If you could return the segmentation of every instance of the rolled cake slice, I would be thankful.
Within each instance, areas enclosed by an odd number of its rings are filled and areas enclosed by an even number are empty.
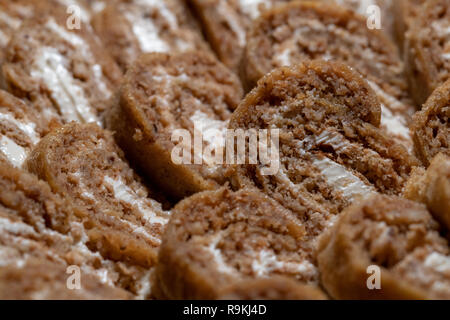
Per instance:
[[[43,132],[45,132],[43,124],[34,112],[34,110],[30,108],[22,101],[0,89],[0,153],[4,160],[17,167],[21,167],[33,147],[40,139]]]
[[[208,54],[196,51],[171,55],[156,53],[143,55],[128,72],[113,107],[106,113],[105,126],[115,132],[115,139],[130,159],[171,197],[180,199],[199,191],[215,188],[224,182],[223,170],[221,163],[224,144],[224,134],[228,120],[242,98],[242,89],[239,81],[235,75],[213,57]]]
[[[357,72],[343,64],[320,61],[311,61],[291,67],[283,67],[275,70],[260,80],[258,85],[242,102],[231,118],[229,130],[248,129],[266,130],[271,133],[270,156],[266,145],[269,139],[259,139],[258,160],[246,156],[244,165],[235,164],[230,175],[234,188],[256,187],[295,213],[307,225],[308,235],[312,240],[333,222],[336,214],[358,198],[377,192],[388,194],[400,194],[412,168],[419,163],[402,145],[397,143],[379,128],[381,109],[375,93]]]
[[[355,204],[344,211],[333,226],[320,239],[318,249],[318,261],[322,285],[334,299],[450,299],[450,253],[447,241],[439,235],[438,225],[423,205],[396,197],[381,195],[374,195],[364,201]]]
[[[164,235],[159,255],[159,263],[156,268],[156,276],[159,289],[168,299],[216,299],[226,286],[248,279],[283,275],[299,281],[313,284],[317,282],[318,276],[316,268],[312,263],[312,250],[304,241],[305,228],[298,219],[271,199],[256,190],[245,189],[237,192],[232,192],[224,187],[218,190],[202,192],[182,201],[173,209],[171,218]]]
[[[245,280],[232,285],[225,289],[219,298],[222,300],[326,300],[327,298],[325,294],[319,289],[313,286],[304,285],[287,277],[275,276],[268,278],[262,278]]]
[[[447,82],[435,90],[424,105],[421,111],[417,112],[414,116],[412,128],[415,150],[418,156],[424,165],[428,166],[433,157],[439,153],[450,155],[450,78]]]
[[[74,206],[65,199],[53,194],[47,184],[38,180],[35,176],[15,168],[8,164],[0,164],[0,283],[0,287],[22,288],[24,292],[32,287],[21,281],[21,277],[28,278],[33,271],[23,267],[36,260],[42,264],[49,264],[49,269],[64,270],[58,277],[64,276],[67,266],[75,266],[79,268],[83,282],[84,276],[91,280],[93,286],[105,287],[103,291],[111,290],[110,294],[103,298],[112,298],[113,294],[122,292],[120,296],[124,297],[130,295],[124,291],[114,288],[119,273],[113,263],[104,259],[86,246],[86,242],[80,219],[86,213]],[[45,272],[35,270],[36,282],[44,281],[48,278]],[[50,295],[56,290],[61,291],[58,287],[51,288],[51,284],[49,284]],[[15,279],[6,275],[14,275]]]
[[[14,265],[0,266],[0,299],[5,300],[101,300],[119,300],[129,299],[131,296],[122,290],[104,285],[96,278],[89,274],[81,275],[79,289],[69,289],[68,284],[68,278],[71,274],[66,273],[68,269],[63,265],[51,262],[41,259],[33,258],[26,261],[18,266]]]
[[[435,89],[450,78],[450,3],[446,0],[432,0],[425,3],[420,10],[420,14],[415,17],[412,23],[412,27],[406,35],[406,63],[411,95],[415,100],[417,104],[423,104]]]
[[[5,60],[2,69],[2,85],[10,92],[26,101],[39,113],[41,117],[50,121],[56,119],[63,123],[71,121],[88,122],[100,122],[99,116],[105,109],[108,101],[121,78],[121,73],[119,68],[105,51],[100,47],[98,42],[88,28],[69,30],[66,24],[66,17],[61,15],[39,17],[28,21],[14,34],[5,53]]]
[[[177,52],[184,52],[188,50],[209,50],[193,17],[189,14],[189,10],[183,1],[173,0],[132,0],[130,1],[115,1],[108,5],[93,17],[92,25],[106,47],[124,71],[143,53],[156,52],[172,53]]]
[[[382,105],[382,112],[381,123],[384,130],[412,149],[412,142],[408,126],[412,115],[415,110],[407,94],[407,82],[403,72],[403,64],[400,59],[397,48],[380,30],[368,30],[366,18],[340,6],[320,2],[296,1],[273,9],[263,14],[253,25],[249,33],[242,66],[242,71],[244,87],[251,89],[256,85],[256,81],[276,67],[287,66],[311,59],[319,59],[337,61],[346,63],[361,73],[376,93]]]
[[[291,0],[193,0],[189,0],[197,15],[201,21],[203,29],[213,49],[221,61],[233,71],[238,72],[242,55],[246,42],[246,34],[251,25],[252,21],[258,17],[264,11],[279,3],[287,2]]]
[[[421,168],[416,169],[409,180],[404,191],[404,197],[414,201],[418,201],[424,203],[435,218],[443,224],[447,230],[450,230],[450,157],[443,154],[439,154],[432,160],[430,165],[426,171]]]
[[[112,135],[93,124],[81,124],[71,123],[47,135],[34,149],[27,162],[29,170],[48,182],[54,192],[69,196],[74,204],[85,209],[88,213],[84,226],[87,230],[88,241],[103,257],[117,261],[122,261],[147,269],[153,266],[156,262],[163,229],[168,219],[168,213],[162,210],[160,203],[148,197],[149,190],[145,187],[137,176],[123,159],[123,154],[114,142]]]

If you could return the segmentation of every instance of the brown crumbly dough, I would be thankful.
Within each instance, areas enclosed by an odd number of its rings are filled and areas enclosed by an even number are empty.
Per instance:
[[[238,72],[242,55],[246,42],[246,34],[251,25],[252,21],[258,17],[261,13],[275,5],[289,1],[291,0],[261,0],[257,1],[239,0],[188,0],[202,23],[203,30],[207,37],[213,49],[221,61],[233,71]]]
[[[414,21],[418,15],[419,15],[423,5],[427,0],[393,0],[392,9],[393,10],[392,14],[395,18],[394,21],[394,25],[395,39],[399,47],[402,52],[404,51],[406,33],[413,27]]]
[[[17,266],[10,265],[0,267],[0,299],[5,300],[108,300],[120,300],[129,299],[130,295],[126,291],[105,285],[95,277],[89,274],[85,275],[81,274],[80,289],[68,289],[67,281],[70,274],[66,273],[67,268],[60,264],[54,263],[40,259],[34,258],[26,261],[23,265]]]
[[[157,53],[143,55],[127,73],[123,84],[113,106],[105,116],[105,127],[115,132],[116,141],[130,159],[171,197],[181,199],[196,192],[215,188],[224,182],[223,169],[213,157],[209,157],[205,150],[213,148],[219,149],[223,142],[222,137],[232,112],[236,108],[242,97],[242,89],[239,81],[235,75],[209,54],[195,51],[172,55]],[[172,142],[172,135],[179,129],[189,130],[191,142],[188,146],[188,154],[191,147],[193,155],[189,161],[173,161],[172,154],[181,155],[175,146],[181,149],[182,143],[187,143],[186,139],[181,142],[177,139]],[[194,136],[203,137],[203,155],[198,148],[194,154]]]
[[[19,99],[0,89],[0,153],[5,160],[16,167],[21,167],[30,151],[40,139],[44,131],[45,126],[32,109]]]
[[[84,212],[64,199],[53,194],[47,184],[39,180],[34,176],[14,168],[8,164],[0,164],[0,288],[9,287],[18,291],[11,291],[11,294],[24,294],[19,298],[32,298],[25,296],[30,293],[48,289],[48,294],[59,294],[61,289],[57,283],[48,283],[45,288],[38,288],[33,285],[45,282],[52,268],[65,271],[67,266],[74,265],[80,268],[82,278],[87,277],[91,283],[86,286],[82,284],[83,290],[80,295],[86,294],[85,298],[93,298],[91,290],[97,286],[99,296],[96,298],[122,298],[132,296],[120,289],[114,289],[113,282],[117,274],[111,262],[106,261],[86,247],[84,238],[76,221],[78,217],[85,215]],[[49,270],[43,269],[30,269],[25,267],[30,263],[34,266],[35,262],[49,265]],[[32,277],[33,281],[20,281]],[[104,292],[110,290],[107,295],[101,296]],[[3,294],[8,293],[0,289]]]
[[[149,282],[150,270],[155,264],[163,230],[169,215],[162,210],[160,204],[148,197],[148,190],[124,160],[122,153],[115,143],[111,134],[94,124],[86,125],[71,123],[47,135],[35,148],[27,162],[29,170],[48,182],[55,193],[68,195],[76,205],[85,209],[89,214],[85,219],[84,225],[88,238],[88,245],[97,250],[105,258],[130,264],[130,269],[136,269],[136,274],[129,276]]]
[[[404,197],[412,200],[424,203],[435,218],[443,224],[447,230],[450,230],[450,157],[443,154],[439,154],[432,160],[430,165],[426,171],[421,168],[416,169],[412,175],[405,188]]]
[[[219,298],[221,300],[326,300],[327,297],[321,290],[314,286],[305,285],[286,277],[275,276],[268,278],[261,278],[244,280],[234,284],[225,289],[224,290]]]
[[[139,0],[121,1],[115,0],[109,4],[92,18],[92,25],[106,47],[124,71],[143,53],[156,52],[170,53],[179,52],[184,52],[188,50],[197,50],[210,51],[209,47],[203,38],[195,19],[190,15],[189,10],[183,1],[175,0]]]
[[[447,82],[435,90],[424,105],[421,111],[416,113],[413,120],[412,129],[416,153],[425,166],[428,166],[433,157],[440,153],[450,155],[450,78]]]
[[[305,229],[298,219],[271,199],[256,190],[244,189],[234,193],[226,188],[199,193],[179,203],[172,211],[172,216],[165,233],[159,254],[159,263],[156,270],[159,288],[167,299],[216,299],[226,286],[248,279],[283,275],[299,281],[313,284],[317,282],[318,274],[316,268],[312,263],[312,248],[305,246],[304,237]]]
[[[408,154],[407,150],[379,129],[381,111],[375,93],[359,74],[345,65],[317,60],[290,67],[283,67],[275,70],[260,80],[257,87],[243,100],[230,121],[229,129],[256,129],[279,130],[279,161],[268,162],[260,158],[257,164],[249,164],[248,158],[245,165],[234,165],[230,173],[234,188],[256,187],[292,211],[305,223],[311,241],[331,224],[337,214],[358,198],[377,191],[386,194],[400,194],[407,180],[412,167],[418,165],[418,160]],[[266,171],[269,166],[279,171]]]
[[[407,94],[407,82],[403,72],[403,64],[400,59],[396,46],[379,30],[370,30],[367,26],[367,18],[331,3],[303,1],[296,1],[273,9],[264,13],[253,25],[249,33],[242,66],[242,76],[245,89],[252,89],[261,77],[276,67],[287,66],[312,59],[319,59],[337,61],[348,64],[362,74],[376,93],[382,105],[381,127],[390,135],[394,136],[407,147],[412,149],[412,141],[408,126],[412,115],[415,110]]]
[[[107,102],[121,79],[121,72],[110,56],[100,47],[97,38],[86,28],[69,30],[66,25],[66,16],[55,14],[51,16],[38,17],[27,21],[14,33],[6,50],[1,75],[2,85],[6,90],[23,99],[31,105],[42,118],[50,122],[56,120],[63,123],[72,121],[89,122],[97,122],[101,113],[105,110]]]
[[[411,24],[412,26],[406,34],[406,68],[410,86],[410,94],[415,99],[416,103],[420,105],[425,102],[435,89],[450,78],[450,3],[446,0],[431,0],[425,2],[420,9],[420,14],[415,17]]]
[[[5,48],[6,48],[12,34],[16,30],[20,27],[23,21],[34,16],[36,10],[36,5],[42,1],[37,2],[33,0],[6,0],[0,2],[0,61],[2,60]]]
[[[450,299],[450,260],[448,242],[439,235],[438,225],[423,205],[399,198],[377,194],[346,209],[339,217],[337,222],[320,238],[318,248],[318,262],[322,284],[332,297],[338,299]],[[370,277],[377,274],[368,266],[376,266],[380,268],[380,289],[369,290],[370,285],[377,285],[376,281]]]

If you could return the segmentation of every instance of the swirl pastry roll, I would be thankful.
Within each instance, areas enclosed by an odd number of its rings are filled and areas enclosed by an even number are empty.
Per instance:
[[[238,72],[243,52],[246,42],[246,35],[251,25],[252,21],[258,18],[262,12],[280,3],[284,3],[291,0],[192,0],[188,0],[194,9],[202,23],[203,29],[213,49],[221,61],[228,67],[234,71]]]
[[[439,154],[432,160],[430,165],[426,171],[421,168],[417,168],[411,176],[404,190],[404,197],[414,201],[418,201],[425,204],[436,219],[444,225],[446,229],[450,231],[450,157],[443,154]]]
[[[81,209],[73,205],[67,200],[52,193],[48,185],[34,176],[15,168],[8,164],[0,164],[0,296],[5,299],[40,299],[60,296],[60,298],[98,298],[102,299],[123,298],[131,298],[131,294],[114,286],[118,275],[117,269],[111,261],[107,261],[87,247],[77,219],[84,214]],[[70,266],[76,267],[81,273],[81,290],[76,293],[72,292],[66,286],[68,275],[65,270]]]
[[[121,79],[121,73],[119,68],[108,54],[100,47],[97,38],[86,28],[70,30],[67,26],[65,16],[45,16],[29,20],[18,30],[14,33],[6,50],[1,74],[3,87],[18,97],[23,98],[41,117],[49,122],[56,120],[62,123],[73,121],[85,123],[92,122],[100,122],[100,116],[107,106],[107,102]]]
[[[183,1],[173,0],[133,0],[129,1],[113,1],[95,15],[92,20],[93,27],[108,50],[124,72],[142,53],[159,52],[166,53],[183,52],[190,50],[204,50],[208,52],[209,48],[202,36],[200,30],[194,18],[190,15],[189,10]]]
[[[250,156],[245,165],[234,165],[231,174],[234,188],[256,187],[295,213],[306,225],[309,237],[313,239],[333,222],[336,214],[357,199],[375,192],[390,194],[400,194],[414,165],[418,165],[417,159],[410,155],[403,145],[397,143],[379,128],[381,109],[375,93],[356,71],[342,64],[318,60],[304,63],[291,67],[282,67],[273,71],[260,80],[257,87],[242,101],[230,120],[229,129],[259,129],[268,130],[279,135],[278,157],[272,157],[267,161],[264,149],[259,146],[259,156],[256,164],[250,163]]]
[[[26,164],[29,170],[48,182],[54,192],[69,197],[73,203],[87,212],[82,218],[82,228],[85,232],[86,242],[92,249],[97,251],[106,259],[120,262],[127,266],[131,281],[130,291],[138,295],[149,295],[151,268],[157,263],[157,254],[163,230],[168,220],[168,212],[163,211],[160,203],[149,197],[149,190],[123,159],[123,153],[116,145],[111,134],[94,124],[82,124],[72,123],[62,127],[43,138],[30,155]],[[149,292],[141,292],[142,288]]]
[[[243,60],[242,69],[244,87],[251,89],[256,85],[256,81],[276,67],[293,65],[307,60],[318,59],[342,62],[354,68],[363,75],[377,95],[381,103],[382,110],[381,125],[384,130],[406,146],[412,149],[412,143],[409,128],[410,118],[415,110],[407,94],[407,82],[397,48],[380,30],[367,28],[367,18],[357,14],[340,6],[320,2],[296,1],[273,9],[264,13],[258,20],[254,22],[248,34],[248,38]]]
[[[170,55],[159,53],[144,54],[127,73],[123,84],[111,110],[107,113],[105,123],[108,129],[114,131],[116,140],[128,157],[170,197],[181,198],[202,190],[213,189],[225,182],[220,153],[224,146],[224,132],[232,112],[237,106],[242,96],[242,89],[239,81],[235,75],[209,54],[193,51],[188,53]]]
[[[428,166],[433,157],[440,153],[450,155],[450,78],[447,82],[435,90],[424,105],[421,111],[417,112],[414,116],[414,120],[412,125],[412,129],[415,148],[416,153],[425,166]]]
[[[170,299],[218,299],[223,289],[229,285],[239,283],[244,280],[281,275],[314,285],[318,279],[317,269],[312,263],[312,250],[304,245],[305,228],[296,217],[269,198],[256,190],[244,189],[234,193],[226,188],[199,193],[182,201],[173,209],[171,219],[167,227],[159,255],[159,263],[156,270],[157,283],[164,296]]]
[[[382,195],[374,195],[364,201],[355,204],[344,211],[339,217],[337,222],[320,238],[318,248],[318,261],[322,285],[333,298],[340,299],[450,299],[450,253],[447,241],[440,236],[437,223],[422,204],[399,198]]]

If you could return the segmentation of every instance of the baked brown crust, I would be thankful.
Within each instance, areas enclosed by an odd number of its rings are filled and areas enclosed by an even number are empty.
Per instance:
[[[89,274],[81,274],[80,289],[72,290],[68,288],[67,283],[68,276],[66,266],[39,259],[30,259],[24,264],[19,267],[12,265],[4,266],[0,267],[0,299],[5,300],[124,300],[131,299],[131,295],[123,290],[105,285],[97,278]]]
[[[438,154],[431,162],[431,163],[427,170],[421,169],[416,169],[415,175],[412,175],[405,188],[404,197],[411,200],[421,202],[425,204],[436,220],[442,223],[447,230],[450,230],[450,157],[443,154]]]
[[[422,162],[424,166],[428,166],[433,158],[440,152],[450,156],[450,80],[435,90],[424,105],[422,110],[416,113],[413,121],[412,128],[415,150],[419,158]]]
[[[380,195],[373,196],[346,209],[340,216],[334,226],[327,231],[319,240],[317,258],[320,271],[322,284],[332,297],[338,299],[428,299],[439,298],[448,299],[450,294],[450,279],[445,267],[449,259],[449,249],[447,241],[440,237],[438,225],[431,216],[423,205],[399,198]],[[370,290],[368,284],[370,274],[368,266],[377,266],[380,270],[380,289]]]
[[[106,127],[115,132],[115,138],[132,162],[136,163],[144,173],[172,198],[181,199],[196,192],[213,189],[225,182],[221,166],[214,163],[202,166],[194,163],[194,159],[188,164],[175,164],[172,160],[172,152],[176,145],[172,140],[172,135],[177,128],[187,130],[194,142],[194,129],[206,136],[205,131],[212,125],[220,131],[224,130],[232,112],[237,106],[242,96],[242,89],[239,81],[235,75],[208,53],[193,51],[174,55],[156,53],[142,55],[125,76],[125,80],[114,102],[114,106],[107,114],[105,120]],[[204,138],[203,147],[217,143]],[[203,164],[208,160],[194,152],[194,157],[200,157]]]
[[[431,0],[424,3],[420,10],[420,14],[416,16],[411,24],[412,27],[406,35],[406,69],[408,77],[410,90],[410,94],[418,105],[422,105],[434,91],[438,87],[448,80],[450,76],[450,45],[448,32],[450,17],[450,9],[448,1],[444,0]]]
[[[224,287],[244,279],[270,276],[278,274],[313,284],[318,280],[316,270],[312,262],[312,249],[304,244],[304,226],[295,217],[272,200],[255,190],[246,189],[235,192],[223,188],[218,190],[199,193],[179,203],[172,211],[172,216],[165,233],[159,255],[159,263],[155,272],[161,290],[168,299],[216,299]]]
[[[321,290],[314,286],[305,285],[286,277],[274,276],[275,277],[244,280],[232,285],[225,289],[219,298],[219,300],[325,300],[328,298]]]

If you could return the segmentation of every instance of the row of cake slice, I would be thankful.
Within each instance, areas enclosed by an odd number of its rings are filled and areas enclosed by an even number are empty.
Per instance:
[[[191,90],[205,88],[207,93],[225,91],[223,85],[228,82],[220,68],[208,69],[209,55],[193,55],[197,73],[204,68],[212,78],[194,78],[190,67],[184,69],[179,65],[187,60],[160,54],[152,54],[141,58],[123,85],[113,108],[109,109],[105,123],[116,131],[118,141],[132,160],[146,173],[149,181],[162,185],[166,195],[184,195],[218,187],[225,178],[230,177],[234,189],[256,190],[282,209],[278,216],[286,215],[292,222],[281,222],[280,229],[292,234],[298,243],[291,248],[294,261],[284,266],[268,253],[267,259],[299,280],[317,284],[319,279],[315,257],[317,237],[332,227],[339,213],[351,203],[375,193],[400,195],[413,167],[419,165],[418,161],[379,128],[381,110],[375,94],[359,74],[345,65],[321,61],[315,61],[288,68],[281,68],[265,76],[234,112],[228,125],[230,129],[280,129],[280,170],[271,176],[261,175],[262,163],[235,166],[214,183],[198,182],[203,170],[195,165],[176,165],[166,158],[173,146],[168,144],[170,131],[164,129],[183,127],[182,118],[195,117],[203,110],[203,121],[214,123],[203,107],[202,101]],[[140,288],[131,288],[142,276],[146,284],[150,283],[151,268],[158,262],[157,254],[168,213],[163,211],[157,203],[147,198],[148,191],[131,170],[110,134],[100,129],[96,124],[82,125],[71,123],[46,135],[33,150],[23,166],[48,183],[53,191],[62,196],[70,196],[74,208],[83,208],[84,214],[79,213],[75,222],[87,236],[76,245],[87,245],[91,254],[99,253],[103,263],[116,270],[115,262],[122,266],[113,283],[139,294]],[[426,132],[432,121],[435,140],[426,140],[424,134],[417,135],[423,143],[418,145],[430,157],[439,152],[449,152],[445,145],[436,148],[436,142],[448,141],[448,126],[442,125],[448,106],[448,90],[437,90],[431,101],[431,106],[417,115],[417,128]],[[169,73],[172,68],[181,74],[160,74],[157,80],[155,76],[147,77],[152,63],[159,72],[162,65]],[[25,104],[3,92],[6,98],[25,109]],[[178,99],[198,100],[192,109]],[[247,215],[238,209],[232,214],[247,219]],[[149,85],[147,81],[160,83],[162,87]],[[284,242],[274,239],[272,247]],[[248,222],[244,222],[238,227],[245,229]],[[173,111],[170,106],[185,107]],[[141,156],[127,150],[140,151]],[[168,242],[176,239],[168,235]],[[206,219],[208,233],[210,220]],[[160,268],[171,264],[161,263]],[[138,74],[146,69],[148,74]],[[195,130],[187,125],[186,130]],[[180,119],[179,123],[170,120]]]

